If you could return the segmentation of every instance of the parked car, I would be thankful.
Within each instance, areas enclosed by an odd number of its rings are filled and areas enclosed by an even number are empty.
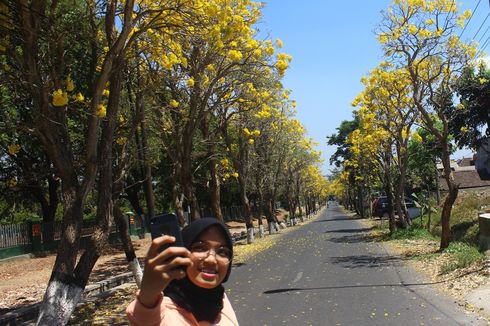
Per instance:
[[[373,216],[382,217],[388,217],[388,201],[386,196],[381,196],[376,198],[373,202]],[[408,197],[405,197],[405,204],[407,208],[408,214],[411,219],[413,219],[420,216],[421,210],[417,207],[412,199]],[[396,215],[396,207],[394,207],[395,213]]]

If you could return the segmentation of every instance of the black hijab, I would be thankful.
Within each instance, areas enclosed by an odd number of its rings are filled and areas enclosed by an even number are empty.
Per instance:
[[[186,277],[181,280],[175,280],[170,283],[164,291],[164,294],[172,299],[177,305],[182,307],[191,312],[195,317],[199,321],[205,320],[211,323],[215,322],[223,307],[224,288],[221,284],[215,288],[209,289],[202,288],[196,285]],[[191,245],[195,242],[200,234],[212,226],[216,226],[221,230],[227,245],[233,252],[233,244],[231,236],[226,225],[215,218],[202,218],[191,223],[182,230],[182,236],[185,248],[190,249]],[[231,271],[231,261],[226,275],[222,283],[226,282]]]

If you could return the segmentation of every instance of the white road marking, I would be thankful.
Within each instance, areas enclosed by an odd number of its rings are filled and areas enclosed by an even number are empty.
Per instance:
[[[302,277],[303,276],[303,272],[299,272],[293,282],[294,283],[298,282]]]

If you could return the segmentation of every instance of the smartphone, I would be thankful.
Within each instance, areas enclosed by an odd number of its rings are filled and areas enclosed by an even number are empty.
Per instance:
[[[175,214],[162,214],[153,217],[150,221],[150,227],[152,239],[154,239],[163,235],[170,235],[176,238],[175,243],[171,244],[166,244],[160,248],[160,252],[171,246],[175,246],[184,247],[184,246],[177,217]]]

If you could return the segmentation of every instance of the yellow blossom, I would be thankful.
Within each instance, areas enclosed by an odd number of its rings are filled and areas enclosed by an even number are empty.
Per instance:
[[[20,145],[16,144],[12,144],[8,146],[8,153],[11,155],[15,155],[19,152],[21,148]]]
[[[235,172],[232,174],[233,177],[238,178],[239,177],[239,173]]]
[[[269,45],[271,46],[268,46],[265,50],[268,55],[273,55],[275,51],[273,46]]]
[[[248,142],[251,146],[252,145],[254,144],[254,139],[249,139]]]
[[[117,144],[122,146],[123,145],[127,142],[127,138],[125,137],[118,137],[116,140],[116,142]]]
[[[106,117],[107,109],[107,107],[103,104],[99,104],[98,108],[96,112],[96,115],[101,118],[102,118]]]
[[[110,91],[108,89],[104,89],[102,93],[102,96],[107,97],[109,97]]]
[[[460,128],[460,132],[462,133],[466,133],[470,130],[468,128],[463,126],[463,127]]]
[[[276,44],[278,48],[282,48],[283,47],[283,43],[281,39],[277,38],[279,39],[276,39]]]
[[[66,106],[68,103],[68,94],[60,89],[57,90],[52,93],[52,102],[53,106],[58,107]]]
[[[401,137],[404,139],[407,139],[410,135],[410,130],[408,130],[404,128],[401,133]]]
[[[177,108],[179,106],[179,102],[173,99],[171,101],[170,99],[169,105],[174,108]]]
[[[417,142],[421,143],[423,140],[423,139],[418,133],[414,133],[412,136],[412,140],[413,139]]]
[[[80,92],[72,96],[72,99],[75,101],[79,102],[83,102],[85,98],[84,97]]]
[[[388,37],[386,33],[382,33],[378,35],[378,41],[382,44],[384,44],[388,42]]]
[[[282,60],[278,60],[275,64],[275,66],[278,70],[281,75],[285,72],[284,71],[288,68],[288,63],[286,61]]]
[[[74,84],[70,76],[68,76],[66,80],[66,90],[70,92],[74,90]]]
[[[414,35],[416,34],[418,30],[416,26],[414,25],[409,25],[407,29],[410,34]]]
[[[186,83],[188,87],[193,87],[195,83],[193,78],[192,77],[188,79]]]
[[[459,102],[456,106],[456,109],[459,110],[464,110],[465,108],[464,104],[460,103]]]
[[[227,57],[231,60],[235,62],[237,62],[241,60],[243,56],[241,52],[237,50],[229,50]]]
[[[480,84],[484,84],[489,81],[485,78],[479,78],[479,82]]]

